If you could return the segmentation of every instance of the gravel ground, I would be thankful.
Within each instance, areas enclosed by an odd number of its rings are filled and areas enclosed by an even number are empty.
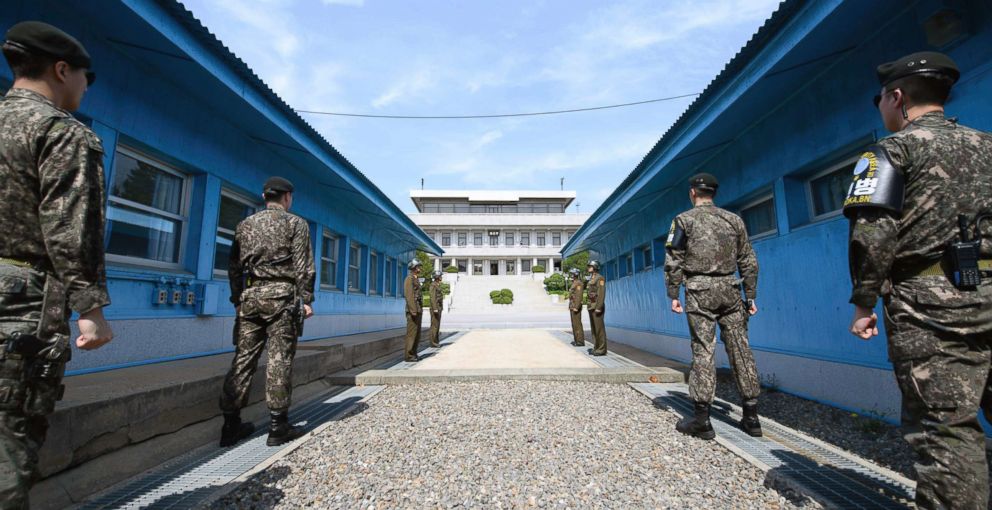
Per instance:
[[[459,508],[795,508],[795,504],[763,485],[764,473],[714,443],[686,437],[674,432],[675,415],[660,409],[625,385],[504,381],[500,382],[389,387],[370,401],[368,406],[343,419],[215,504],[214,508]]]
[[[915,454],[903,438],[899,427],[884,422],[788,394],[764,388],[759,405],[759,413],[789,427],[800,431],[866,458],[915,480],[916,476],[913,466]],[[731,374],[721,370],[718,374],[717,397],[739,405],[740,398]],[[992,454],[986,450],[987,459],[992,471]],[[992,501],[988,507],[992,510]]]

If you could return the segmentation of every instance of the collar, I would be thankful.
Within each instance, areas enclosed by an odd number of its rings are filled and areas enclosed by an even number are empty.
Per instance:
[[[716,205],[711,201],[709,202],[704,202],[694,206],[695,207],[713,207]]]
[[[57,107],[52,100],[41,94],[34,91],[22,88],[12,88],[7,93],[5,97],[9,99],[14,98],[19,98],[26,99],[42,103],[58,110],[63,111],[62,109]]]
[[[273,203],[267,203],[266,205],[266,209],[269,210],[276,210],[285,211],[286,209],[281,204]]]

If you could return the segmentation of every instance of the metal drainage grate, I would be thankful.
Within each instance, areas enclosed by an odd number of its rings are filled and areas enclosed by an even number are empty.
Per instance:
[[[189,508],[205,501],[220,488],[285,449],[288,445],[270,447],[265,444],[267,433],[264,427],[250,438],[234,447],[226,449],[211,448],[209,452],[196,452],[173,459],[151,473],[139,476],[115,489],[81,505],[82,509],[98,509],[111,508],[130,509],[145,508],[150,509]],[[333,390],[293,411],[291,417],[309,432],[335,415],[351,408],[361,400],[381,390],[382,386],[352,387],[343,391],[339,388]]]
[[[813,442],[792,430],[766,419],[761,423],[765,437],[755,438],[744,433],[737,425],[738,416],[730,416],[731,405],[718,399],[712,407],[711,422],[719,437],[744,453],[744,459],[757,461],[768,467],[770,476],[795,482],[813,494],[813,499],[832,508],[907,509],[915,496],[915,490],[904,481],[896,479],[870,466],[866,461],[859,462],[838,449]],[[694,412],[685,385],[636,383],[630,385],[656,402],[687,416]]]
[[[642,365],[618,354],[608,351],[606,356],[591,356],[592,360],[604,368],[615,368],[642,367]],[[583,346],[576,346],[572,345],[573,337],[570,332],[555,330],[550,333],[569,347],[586,355],[588,343]]]

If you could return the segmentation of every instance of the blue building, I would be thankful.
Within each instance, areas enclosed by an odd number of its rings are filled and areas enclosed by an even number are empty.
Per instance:
[[[318,274],[314,318],[308,321],[304,340],[403,327],[402,283],[408,262],[418,247],[440,256],[441,249],[353,165],[286,104],[178,2],[173,0],[99,0],[80,2],[49,0],[8,0],[0,11],[0,27],[4,32],[17,21],[42,19],[79,38],[92,55],[98,80],[86,96],[78,115],[104,140],[107,199],[106,239],[109,287],[112,303],[107,312],[117,335],[114,343],[98,351],[74,354],[71,373],[230,351],[233,316],[226,274],[227,257],[236,223],[261,207],[261,185],[270,174],[284,175],[296,184],[293,211],[309,222]],[[0,67],[0,91],[8,89],[12,80],[8,66]]]
[[[936,50],[950,54],[963,70],[946,112],[975,128],[992,131],[992,5],[986,0],[786,0],[668,131],[561,251],[566,255],[588,249],[604,263],[608,286],[606,322],[609,338],[679,360],[691,359],[685,316],[672,314],[664,288],[664,244],[673,216],[689,208],[687,177],[703,171],[715,174],[721,182],[716,204],[739,213],[747,225],[761,266],[757,302],[761,311],[751,322],[751,341],[762,377],[783,390],[845,408],[898,420],[900,397],[887,355],[885,336],[865,342],[846,332],[853,312],[847,266],[848,223],[839,211],[856,157],[864,147],[887,134],[870,98],[880,90],[874,74],[875,65],[915,51]]]

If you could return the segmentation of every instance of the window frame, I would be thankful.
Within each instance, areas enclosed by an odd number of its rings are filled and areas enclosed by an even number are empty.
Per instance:
[[[806,194],[809,213],[809,219],[810,223],[826,220],[843,214],[843,207],[833,210],[829,212],[817,215],[815,211],[815,204],[813,190],[813,181],[838,171],[847,166],[856,164],[861,156],[852,156],[827,167],[824,169],[809,176],[805,179],[804,186]]]
[[[545,247],[546,245],[546,233],[544,232],[538,232],[535,234],[536,240],[535,238],[536,246],[539,247]]]
[[[483,246],[484,241],[484,237],[482,232],[473,232],[473,246]]]
[[[369,283],[369,295],[381,295],[378,289],[379,281],[379,254],[377,251],[370,248],[369,251],[369,277],[368,275]]]
[[[446,247],[450,247],[451,245],[451,232],[442,232],[441,235],[441,246]]]
[[[648,243],[640,247],[641,263],[641,271],[651,270],[654,266],[654,256],[652,243]]]
[[[361,244],[353,240],[348,246],[349,252],[349,262],[347,276],[347,288],[349,292],[355,291],[356,292],[362,293],[361,285],[362,261],[361,259],[363,250]],[[351,273],[352,268],[357,270],[357,281],[352,282]],[[353,257],[352,249],[357,251],[357,257]]]
[[[553,231],[552,234],[552,245],[553,247],[557,247],[561,246],[562,242],[562,232],[560,231]]]
[[[777,210],[775,202],[775,197],[774,192],[770,191],[759,195],[757,197],[736,208],[736,213],[744,220],[743,213],[745,209],[753,208],[758,205],[768,201],[772,203],[774,226],[772,230],[756,234],[752,234],[748,232],[749,239],[760,239],[774,236],[778,234],[780,230],[778,225]],[[746,230],[746,221],[744,221],[745,227]]]
[[[460,247],[466,247],[468,246],[467,242],[468,236],[467,232],[458,232],[457,235],[457,246]]]
[[[161,160],[124,145],[118,145],[114,151],[153,166],[157,169],[173,175],[182,179],[182,197],[180,203],[180,215],[158,209],[112,195],[111,186],[107,185],[106,196],[106,210],[115,205],[132,208],[161,217],[180,222],[182,230],[179,240],[178,257],[177,262],[167,262],[110,253],[108,249],[110,234],[106,234],[104,242],[105,260],[108,265],[117,264],[139,266],[161,269],[186,271],[185,264],[187,243],[191,222],[190,215],[193,186],[193,176]],[[109,214],[105,213],[105,223],[109,223]],[[108,183],[112,185],[112,178]],[[113,167],[112,172],[117,170]]]
[[[342,290],[338,283],[338,276],[340,256],[340,242],[343,237],[327,228],[323,228],[321,234],[320,240],[321,244],[320,269],[318,276],[318,285],[321,290],[338,291]],[[334,265],[334,270],[333,274],[334,284],[328,284],[323,282],[322,278],[324,266],[328,261],[333,261]],[[328,257],[328,250],[325,249],[324,239],[333,239],[333,257]]]
[[[260,211],[264,204],[249,198],[244,194],[225,187],[221,187],[220,197],[226,197],[240,202],[244,205],[250,206],[254,208],[254,214]],[[219,220],[221,211],[221,203],[219,201],[217,211],[218,220],[215,234],[214,259],[214,263],[213,272],[215,277],[228,278],[228,272],[216,268],[216,250],[217,238],[222,232],[233,237],[237,234],[235,231],[222,228],[219,224]]]
[[[520,246],[530,246],[530,233],[528,232],[521,232],[520,235]],[[525,235],[526,237],[526,243],[525,240]]]

